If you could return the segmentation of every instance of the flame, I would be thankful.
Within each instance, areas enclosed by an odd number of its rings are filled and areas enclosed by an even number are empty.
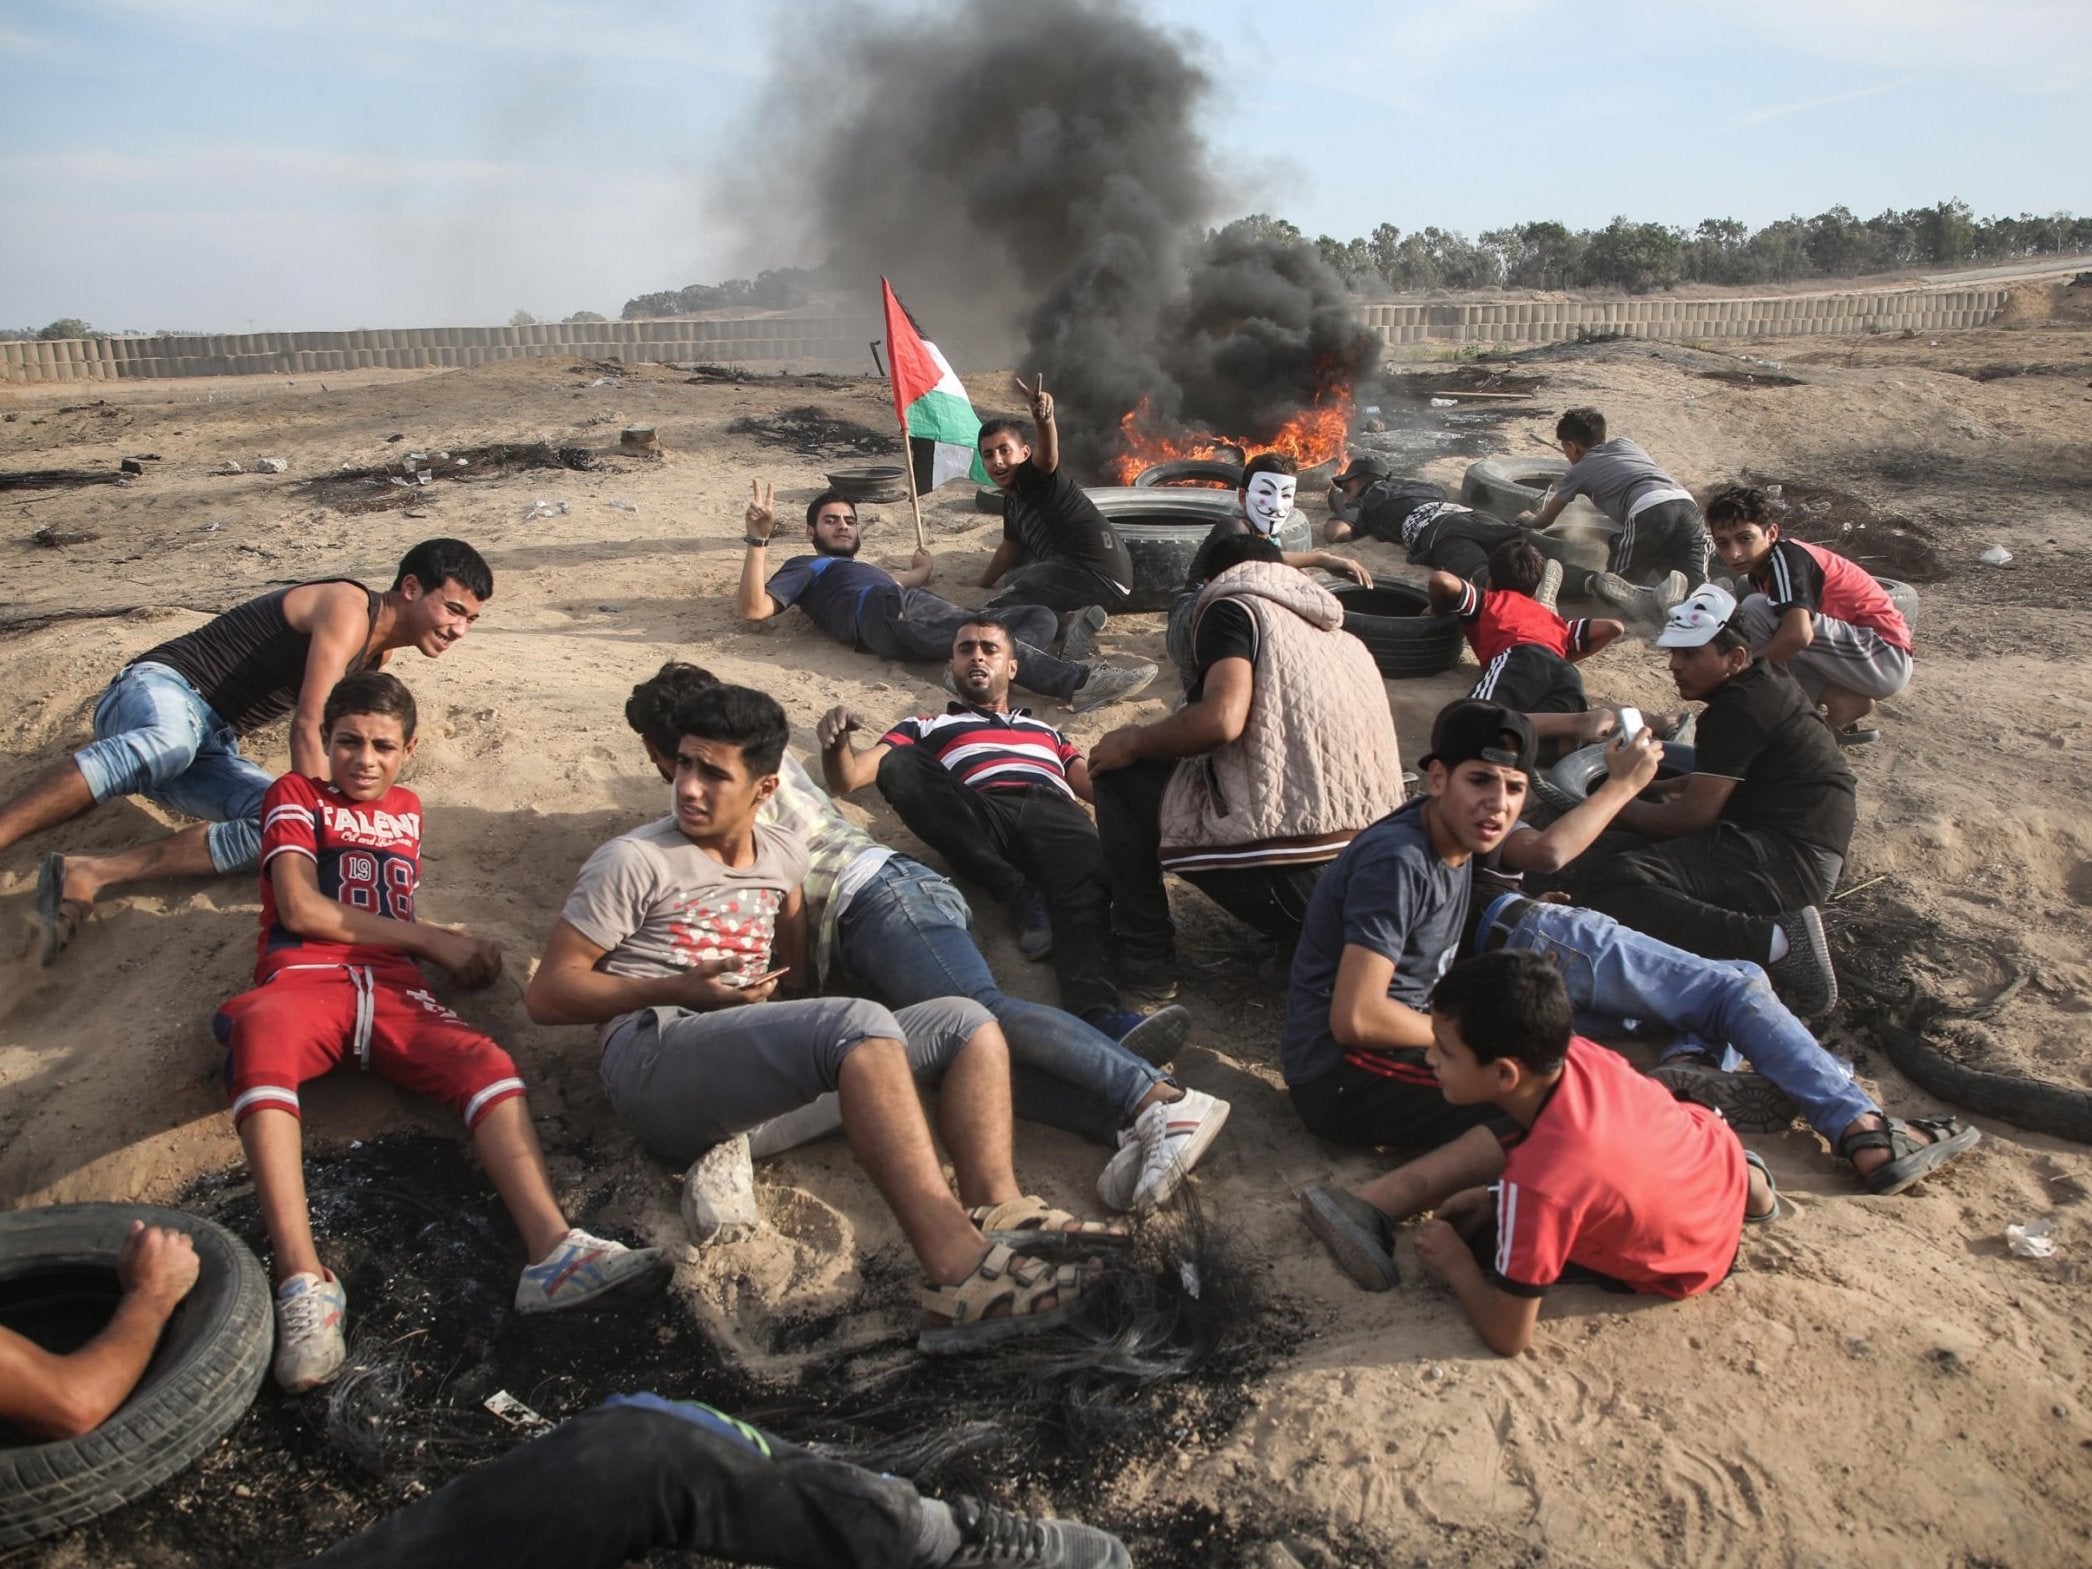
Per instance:
[[[1292,456],[1303,469],[1341,457],[1354,408],[1348,387],[1337,387],[1317,396],[1313,405],[1284,422],[1266,438],[1226,437],[1200,431],[1158,429],[1146,397],[1119,421],[1121,451],[1109,463],[1116,483],[1130,486],[1139,473],[1160,462],[1217,457],[1233,459],[1236,453],[1222,449],[1231,447],[1247,454],[1274,451]]]

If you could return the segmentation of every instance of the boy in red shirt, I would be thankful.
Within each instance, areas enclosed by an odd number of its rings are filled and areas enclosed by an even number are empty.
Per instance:
[[[1913,672],[1911,628],[1879,582],[1860,566],[1828,549],[1780,535],[1779,503],[1758,488],[1731,484],[1712,495],[1705,513],[1716,552],[1756,592],[1743,596],[1735,620],[1756,654],[1786,669],[1822,710],[1843,745],[1877,740],[1878,730],[1858,725],[1879,699],[1895,696],[1908,685]]]
[[[1447,1100],[1455,1105],[1495,1104],[1504,1114],[1495,1124],[1395,1171],[1358,1193],[1312,1188],[1302,1196],[1310,1225],[1351,1273],[1356,1251],[1382,1259],[1366,1285],[1385,1283],[1394,1218],[1436,1207],[1414,1236],[1419,1257],[1447,1280],[1490,1349],[1513,1356],[1530,1346],[1544,1292],[1560,1280],[1599,1281],[1639,1293],[1684,1298],[1710,1290],[1728,1275],[1744,1220],[1771,1219],[1778,1211],[1769,1176],[1716,1112],[1673,1096],[1614,1052],[1573,1034],[1570,1000],[1551,962],[1537,953],[1503,949],[1454,966],[1434,987],[1431,1002],[1434,1042],[1427,1059]],[[1437,1178],[1493,1131],[1500,1154],[1500,1182],[1455,1192]]]
[[[1529,716],[1537,737],[1582,744],[1598,736],[1585,733],[1586,694],[1577,664],[1624,634],[1624,622],[1612,619],[1564,620],[1539,594],[1550,564],[1530,541],[1514,539],[1501,542],[1488,556],[1487,590],[1449,572],[1433,571],[1426,585],[1433,614],[1456,614],[1483,672],[1469,698],[1494,703]]]
[[[304,1191],[298,1085],[349,1060],[407,1089],[445,1100],[461,1111],[485,1170],[519,1227],[530,1260],[516,1291],[516,1311],[537,1314],[595,1302],[617,1288],[661,1281],[670,1267],[659,1249],[633,1250],[568,1226],[556,1203],[511,1057],[430,995],[416,959],[431,960],[466,986],[486,985],[501,972],[501,952],[491,941],[414,920],[422,815],[419,797],[393,782],[415,745],[416,710],[410,691],[392,675],[371,670],[346,677],[334,686],[322,713],[329,781],[289,773],[268,789],[261,818],[262,925],[253,989],[225,1003],[213,1023],[229,1052],[233,1118],[245,1149],[274,1253],[278,1336],[274,1375],[287,1392],[298,1393],[334,1379],[345,1361],[345,1291],[317,1258]]]

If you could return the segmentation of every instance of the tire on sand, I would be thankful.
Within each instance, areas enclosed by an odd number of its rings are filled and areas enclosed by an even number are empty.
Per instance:
[[[1484,459],[1470,465],[1462,482],[1460,497],[1462,504],[1505,521],[1515,521],[1520,512],[1537,508],[1554,482],[1569,466],[1564,458],[1537,456],[1528,458],[1508,457]]]
[[[1085,492],[1111,522],[1128,548],[1134,575],[1129,611],[1167,610],[1185,584],[1194,556],[1215,523],[1238,512],[1235,492],[1215,489],[1161,486],[1155,487],[1097,487]]]
[[[1606,776],[1605,755],[1611,743],[1604,741],[1572,751],[1541,775],[1535,774],[1536,793],[1558,811],[1568,811],[1584,803],[1591,792]],[[1693,773],[1695,765],[1695,748],[1688,744],[1666,740],[1663,744],[1664,756],[1657,775],[1659,781]]]
[[[1908,583],[1888,578],[1877,577],[1876,582],[1885,591],[1911,631],[1915,632],[1918,623],[1919,607],[1919,592]]]
[[[144,1495],[198,1459],[238,1422],[251,1403],[268,1367],[273,1335],[271,1290],[261,1264],[239,1239],[211,1221],[175,1211],[135,1205],[75,1204],[0,1213],[0,1320],[49,1322],[92,1315],[97,1330],[120,1298],[114,1265],[132,1219],[189,1233],[201,1265],[197,1284],[174,1312],[142,1379],[124,1404],[97,1429],[77,1439],[0,1448],[0,1549],[11,1548],[99,1517]]]
[[[1370,589],[1353,585],[1334,591],[1344,610],[1344,630],[1367,645],[1384,679],[1406,679],[1433,676],[1451,669],[1459,660],[1464,639],[1457,617],[1428,615],[1428,597],[1419,586],[1389,579]]]

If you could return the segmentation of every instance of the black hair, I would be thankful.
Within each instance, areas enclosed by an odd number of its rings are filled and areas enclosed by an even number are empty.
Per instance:
[[[1491,589],[1514,592],[1530,596],[1538,588],[1545,571],[1545,559],[1530,539],[1511,538],[1503,541],[1490,552],[1488,558],[1488,582]]]
[[[1725,656],[1739,650],[1749,651],[1750,641],[1737,625],[1733,616],[1707,641],[1717,653]]]
[[[995,628],[1003,632],[1013,648],[1018,640],[1009,611],[990,608],[967,612],[961,626],[982,626]]]
[[[417,727],[417,709],[411,690],[395,676],[380,670],[365,670],[345,676],[334,685],[323,706],[322,733],[330,738],[335,725],[341,718],[352,715],[369,715],[395,718],[400,723],[403,740],[413,740]]]
[[[1282,558],[1282,551],[1271,539],[1252,533],[1226,535],[1214,543],[1207,555],[1204,574],[1209,582],[1231,568],[1247,562],[1279,562]]]
[[[806,511],[806,521],[809,529],[813,528],[823,507],[839,502],[849,504],[854,518],[856,511],[856,501],[840,489],[831,487],[822,491],[809,502]]]
[[[767,694],[745,687],[717,683],[686,694],[675,703],[672,718],[678,744],[685,737],[735,744],[752,776],[774,775],[780,767],[790,730],[782,707]]]
[[[1586,406],[1570,408],[1559,418],[1555,431],[1556,439],[1571,441],[1586,448],[1601,445],[1606,439],[1607,427],[1605,417],[1597,408]]]
[[[435,538],[416,544],[400,562],[392,587],[396,591],[402,588],[407,577],[412,576],[425,592],[435,592],[447,581],[453,581],[482,601],[491,600],[494,590],[491,569],[475,548],[463,541],[450,538]]]
[[[1458,1028],[1461,1039],[1481,1064],[1512,1057],[1537,1074],[1550,1074],[1561,1068],[1573,1030],[1573,1012],[1564,984],[1553,963],[1538,953],[1503,949],[1455,964],[1438,980],[1430,995],[1430,1011],[1448,1017]]]
[[[664,663],[654,675],[633,687],[623,710],[628,726],[664,757],[674,754],[680,736],[674,721],[675,707],[685,696],[718,684],[714,674],[690,663],[672,660]]]
[[[1246,489],[1249,481],[1261,472],[1297,477],[1299,471],[1297,459],[1289,454],[1274,451],[1261,453],[1250,458],[1244,468],[1242,487]]]
[[[1022,444],[1031,445],[1033,441],[1032,434],[1022,422],[1009,417],[995,417],[984,421],[976,438],[976,448],[997,435],[1006,433],[1015,435]]]
[[[1777,502],[1762,489],[1744,484],[1729,484],[1717,488],[1709,498],[1703,514],[1710,527],[1719,522],[1734,523],[1748,523],[1768,528],[1778,525],[1780,508]]]

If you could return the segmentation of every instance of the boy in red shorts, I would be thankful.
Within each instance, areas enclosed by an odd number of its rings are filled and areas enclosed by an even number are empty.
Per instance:
[[[1490,1349],[1512,1356],[1530,1347],[1544,1292],[1561,1281],[1593,1282],[1676,1299],[1708,1292],[1730,1272],[1744,1221],[1771,1220],[1779,1211],[1769,1177],[1716,1111],[1674,1097],[1610,1050],[1573,1034],[1570,999],[1551,961],[1538,953],[1502,949],[1454,966],[1439,980],[1430,998],[1434,1041],[1427,1058],[1446,1100],[1456,1106],[1494,1104],[1504,1115],[1493,1123],[1356,1191],[1312,1188],[1302,1195],[1306,1220],[1349,1273],[1356,1259],[1384,1259],[1391,1250],[1393,1219],[1436,1208],[1414,1236],[1419,1258],[1445,1278]],[[1457,1191],[1440,1177],[1463,1167],[1470,1179],[1492,1134],[1501,1181]]]
[[[1818,705],[1843,745],[1876,740],[1878,731],[1858,725],[1879,699],[1895,696],[1907,686],[1913,673],[1911,630],[1881,583],[1863,568],[1831,550],[1780,535],[1780,503],[1759,488],[1733,484],[1715,492],[1705,512],[1716,552],[1732,572],[1747,579],[1752,592],[1742,597],[1734,620],[1756,654],[1787,670]]]
[[[1483,673],[1469,696],[1525,714],[1532,722],[1536,737],[1580,744],[1597,738],[1596,732],[1586,733],[1584,717],[1588,706],[1578,663],[1624,635],[1624,622],[1612,619],[1565,620],[1538,595],[1550,564],[1528,540],[1513,539],[1497,544],[1488,557],[1487,590],[1447,571],[1434,571],[1426,582],[1432,613],[1457,615]]]
[[[345,1291],[314,1250],[302,1171],[298,1085],[349,1060],[406,1089],[444,1100],[461,1112],[486,1172],[517,1224],[530,1259],[517,1288],[516,1311],[537,1314],[596,1302],[615,1289],[663,1280],[669,1265],[659,1250],[633,1250],[570,1227],[558,1208],[511,1057],[430,995],[416,960],[430,960],[467,986],[485,985],[499,975],[502,957],[493,942],[414,920],[422,814],[418,796],[393,782],[415,744],[416,712],[411,693],[396,677],[371,670],[346,677],[334,686],[322,713],[329,781],[289,773],[269,788],[262,811],[262,915],[255,988],[223,1004],[213,1026],[229,1048],[233,1116],[252,1172],[275,1260],[277,1336],[275,1377],[292,1394],[335,1378],[345,1361]]]

